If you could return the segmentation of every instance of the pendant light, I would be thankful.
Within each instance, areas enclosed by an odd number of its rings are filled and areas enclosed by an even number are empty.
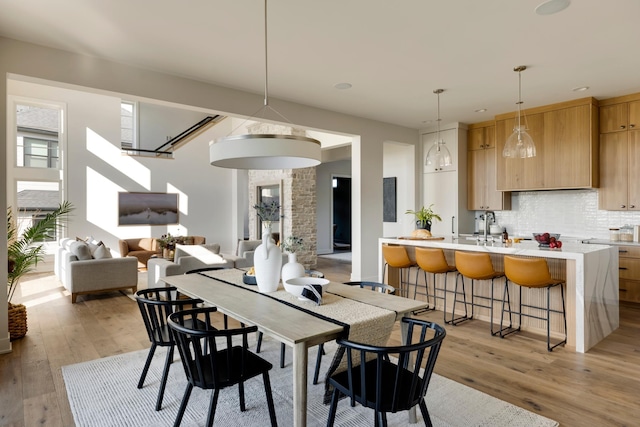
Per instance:
[[[304,168],[316,166],[321,163],[321,146],[318,140],[302,136],[273,134],[246,134],[242,135],[234,135],[221,138],[210,145],[210,161],[213,166],[238,169],[264,169],[268,170]],[[265,83],[264,105],[256,114],[270,110],[288,122],[284,116],[269,106],[268,93],[268,63],[267,40],[267,0],[265,0],[264,5]]]
[[[521,72],[526,70],[527,66],[516,66],[513,71],[518,72],[519,84],[519,90],[517,106],[518,106],[516,120],[513,132],[506,141],[502,155],[507,158],[530,158],[536,156],[536,150],[534,142],[531,136],[528,134],[526,124],[522,126],[521,119],[521,107],[522,103],[521,96]],[[526,122],[526,114],[525,116],[525,124]]]
[[[445,141],[441,140],[440,135],[440,124],[441,120],[440,115],[440,95],[445,89],[437,89],[433,91],[437,96],[437,128],[436,139],[433,146],[428,151],[425,164],[428,166],[434,166],[436,169],[452,165],[452,160],[451,155],[448,149],[445,145]]]

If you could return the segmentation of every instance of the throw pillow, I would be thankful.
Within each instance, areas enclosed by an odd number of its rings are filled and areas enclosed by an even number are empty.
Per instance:
[[[112,254],[110,252],[109,248],[107,248],[104,244],[100,244],[95,251],[93,255],[94,259],[103,259],[112,258]]]
[[[77,241],[72,246],[72,252],[78,259],[79,260],[88,260],[92,259],[92,256],[89,248],[87,244],[86,243]]]
[[[103,245],[103,242],[101,241],[98,242],[92,241],[87,243],[90,250],[92,256],[94,256],[95,251],[99,248],[99,246]]]

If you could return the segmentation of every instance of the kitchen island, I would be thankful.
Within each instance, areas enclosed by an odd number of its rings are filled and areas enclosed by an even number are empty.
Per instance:
[[[608,245],[572,243],[566,242],[560,250],[552,250],[538,247],[537,242],[525,241],[507,246],[501,243],[483,242],[448,237],[441,240],[414,240],[406,238],[379,238],[379,280],[383,281],[384,260],[381,248],[383,244],[406,246],[409,256],[414,259],[414,247],[430,247],[443,249],[450,264],[454,264],[453,253],[457,250],[490,253],[496,270],[502,270],[502,258],[506,255],[547,258],[552,276],[566,280],[567,341],[566,348],[583,353],[587,351],[619,327],[618,268],[618,249]],[[541,331],[542,327],[535,321],[523,321],[523,330]],[[552,322],[552,334],[558,336],[563,333],[561,322]],[[479,319],[489,321],[488,310],[480,310],[477,315]],[[447,282],[447,289],[453,291],[455,283],[455,278],[451,272],[451,277]],[[496,295],[501,295],[504,282],[496,280]],[[500,322],[500,310],[498,304],[494,313],[494,321]],[[393,280],[395,273],[392,268],[388,277]],[[484,294],[489,296],[489,292],[485,289]],[[410,279],[415,280],[415,272]],[[437,309],[445,309],[441,304]]]

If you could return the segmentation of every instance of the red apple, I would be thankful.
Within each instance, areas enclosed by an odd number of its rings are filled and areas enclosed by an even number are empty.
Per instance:
[[[562,246],[562,242],[560,241],[556,241],[556,244],[557,248],[561,248]]]

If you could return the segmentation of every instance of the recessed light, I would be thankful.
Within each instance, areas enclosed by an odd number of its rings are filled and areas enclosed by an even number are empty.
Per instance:
[[[343,90],[350,89],[352,86],[352,84],[345,82],[341,83],[338,83],[334,85],[334,89],[335,88],[339,90]]]
[[[486,108],[483,108],[474,110],[477,114],[478,113],[486,112],[487,110]]]
[[[557,13],[567,8],[570,4],[570,0],[548,0],[538,5],[535,9],[535,12],[539,15],[549,15]]]
[[[571,90],[577,92],[582,92],[588,90],[589,88],[589,86],[583,86],[581,87],[576,87]]]

